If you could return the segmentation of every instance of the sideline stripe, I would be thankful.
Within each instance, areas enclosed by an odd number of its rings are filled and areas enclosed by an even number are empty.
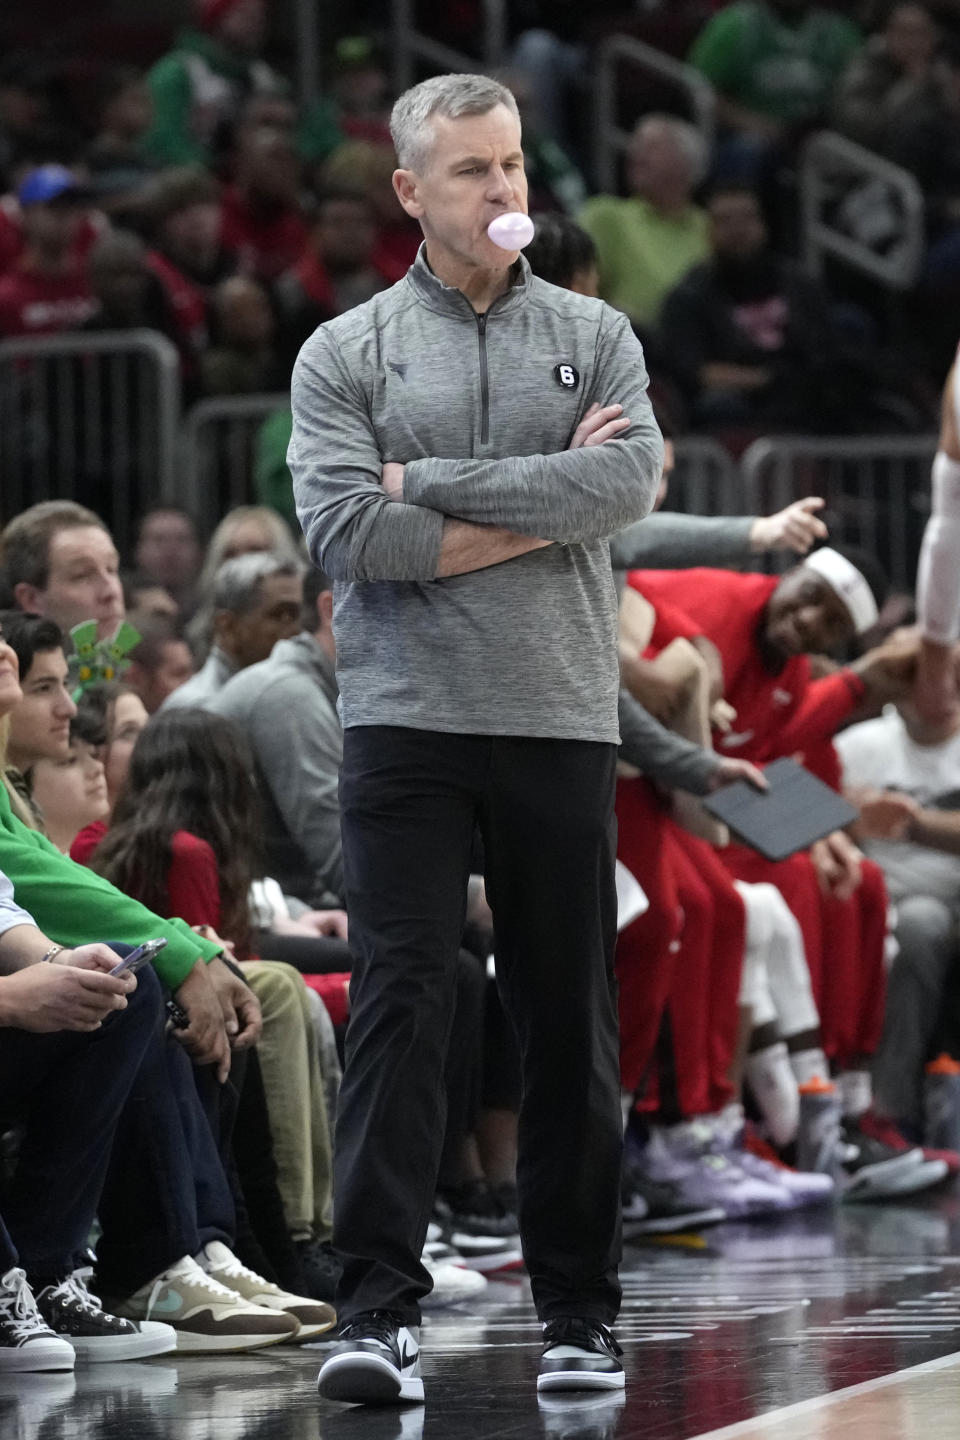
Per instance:
[[[742,1437],[770,1431],[772,1426],[811,1413],[823,1410],[835,1403],[896,1385],[918,1376],[952,1368],[960,1368],[960,1351],[947,1356],[894,1372],[888,1375],[830,1392],[824,1395],[767,1412],[762,1415],[694,1436],[689,1440],[738,1440]]]

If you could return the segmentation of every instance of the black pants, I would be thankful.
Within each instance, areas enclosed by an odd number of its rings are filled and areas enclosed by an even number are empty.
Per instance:
[[[345,1320],[360,1311],[389,1308],[414,1325],[431,1282],[419,1259],[432,1207],[444,1132],[444,1068],[452,1022],[455,960],[462,935],[474,826],[479,822],[485,847],[488,897],[494,914],[498,983],[518,1039],[522,1068],[518,1177],[520,1228],[535,1301],[542,1319],[573,1313],[610,1323],[619,1309],[620,1129],[617,1022],[613,976],[616,917],[613,809],[615,746],[600,743],[454,735],[390,727],[361,727],[345,731],[340,793],[345,884],[354,956],[345,1070],[336,1127],[334,1243],[345,1268],[337,1307]]]

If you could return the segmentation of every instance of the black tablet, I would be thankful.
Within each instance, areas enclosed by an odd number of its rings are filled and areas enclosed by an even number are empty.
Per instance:
[[[845,827],[857,818],[859,812],[847,800],[793,760],[785,758],[774,762],[763,771],[770,788],[765,794],[745,781],[737,781],[702,799],[703,807],[728,826],[733,835],[771,861],[780,861],[804,849],[833,831]]]

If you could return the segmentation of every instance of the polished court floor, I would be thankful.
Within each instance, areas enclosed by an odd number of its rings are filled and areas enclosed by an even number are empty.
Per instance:
[[[374,1412],[320,1401],[314,1381],[323,1350],[283,1348],[244,1357],[173,1359],[79,1368],[74,1376],[0,1377],[0,1440],[312,1440],[639,1440],[944,1440],[960,1436],[960,1189],[955,1188],[903,1206],[848,1206],[776,1221],[729,1225],[672,1243],[629,1247],[623,1273],[625,1298],[618,1334],[625,1348],[628,1380],[626,1397],[539,1400],[534,1386],[539,1331],[521,1277],[492,1283],[482,1304],[433,1314],[423,1331],[426,1405]]]

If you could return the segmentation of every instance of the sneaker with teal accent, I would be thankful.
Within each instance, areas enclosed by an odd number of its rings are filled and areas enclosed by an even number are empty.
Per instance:
[[[157,1320],[173,1327],[177,1336],[177,1350],[182,1353],[247,1351],[293,1340],[301,1327],[292,1314],[252,1303],[208,1274],[190,1257],[184,1257],[127,1298],[112,1298],[105,1303],[113,1314],[137,1321]]]

